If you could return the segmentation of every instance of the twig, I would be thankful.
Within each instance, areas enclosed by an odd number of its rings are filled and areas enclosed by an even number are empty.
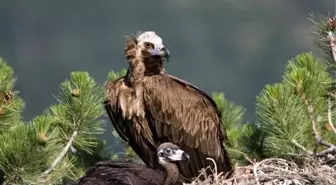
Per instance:
[[[331,98],[336,99],[336,93],[332,92],[328,92],[328,94]]]
[[[206,158],[207,160],[211,160],[213,162],[214,166],[214,174],[218,174],[217,173],[217,166],[215,161],[213,160],[215,159],[210,158]],[[216,183],[216,185],[218,185],[218,180],[217,175],[215,175],[215,178],[214,176]]]
[[[200,179],[200,178],[202,175],[207,176],[205,175],[204,175],[205,174],[207,173],[205,173],[207,169],[210,169],[211,170],[210,166],[208,166],[204,169],[204,168],[199,171],[201,171],[199,175],[193,180],[195,182]],[[204,170],[204,174],[203,175],[203,172]]]
[[[43,172],[41,176],[44,176],[49,174],[57,165],[64,157],[69,150],[73,143],[75,139],[78,134],[78,131],[74,131],[71,137],[64,148],[61,152],[53,162],[49,168]]]
[[[279,174],[260,174],[259,176],[260,178],[264,178],[268,179],[275,178],[284,177],[288,179],[300,179],[307,180],[303,177],[300,177],[303,176],[307,176],[311,174],[307,174],[298,172],[298,173],[292,175],[292,174],[284,176]],[[235,177],[228,179],[224,180],[223,183],[224,184],[234,180],[241,179],[252,179],[253,177],[253,175],[249,174],[245,175],[241,175],[240,177]],[[297,175],[301,175],[301,176],[299,176]]]
[[[308,101],[306,98],[305,94],[301,91],[300,93],[299,91],[300,97],[301,99],[306,106],[307,108],[308,113],[312,126],[312,134],[316,141],[316,145],[314,149],[314,153],[316,153],[318,145],[320,144],[327,147],[332,147],[333,145],[323,140],[320,136],[316,128],[316,124],[314,116],[314,111],[313,107]]]
[[[331,51],[332,57],[333,55],[334,62],[336,62],[336,52],[335,39],[336,41],[334,33],[330,31],[329,30],[327,38],[329,39],[329,43]]]
[[[305,152],[310,155],[314,153],[308,150],[303,146],[296,141],[297,140],[292,139],[291,142],[293,144]]]
[[[249,163],[253,165],[254,163],[252,159],[247,156],[248,155],[243,152],[235,149],[233,149],[229,148],[229,150],[236,152],[237,152],[243,155],[245,160],[249,162]]]
[[[260,184],[257,171],[258,166],[262,163],[261,162],[257,162],[257,163],[253,165],[253,173],[255,177],[256,183],[259,185],[260,185]]]
[[[319,156],[323,156],[327,154],[335,152],[336,154],[336,146],[333,146],[316,154],[316,156],[321,157]]]
[[[332,109],[331,103],[329,98],[328,101],[328,122],[335,134],[336,134],[336,128],[335,128],[333,123],[332,120],[331,108]]]

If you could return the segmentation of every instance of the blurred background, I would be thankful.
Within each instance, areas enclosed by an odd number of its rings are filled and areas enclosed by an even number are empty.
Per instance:
[[[254,109],[256,96],[266,84],[274,83],[280,80],[287,61],[301,52],[312,51],[319,56],[324,56],[313,44],[313,38],[310,34],[311,25],[308,19],[309,13],[335,15],[335,0],[332,0],[215,0],[208,1],[200,0],[125,0],[121,1],[113,0],[59,0],[55,1],[47,0],[0,0],[0,56],[8,62],[14,69],[18,79],[16,88],[26,102],[24,114],[24,119],[29,120],[41,113],[45,109],[55,102],[54,96],[59,93],[59,84],[69,77],[70,72],[77,70],[87,71],[101,84],[105,82],[108,72],[112,70],[118,71],[128,66],[123,54],[125,36],[140,31],[153,30],[164,39],[164,43],[169,49],[171,53],[171,62],[166,64],[166,68],[171,74],[189,81],[211,95],[213,91],[224,92],[228,99],[247,108],[245,119],[250,122],[255,121]],[[107,122],[106,132],[102,138],[109,140],[111,136],[111,124]]]

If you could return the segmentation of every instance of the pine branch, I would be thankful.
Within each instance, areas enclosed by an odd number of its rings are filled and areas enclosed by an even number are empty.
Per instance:
[[[310,154],[310,155],[314,153],[310,151],[296,141],[297,140],[292,139],[291,142],[293,144],[308,154]]]
[[[333,145],[326,141],[322,139],[322,138],[317,130],[316,125],[316,123],[314,115],[314,109],[312,105],[310,104],[306,98],[305,93],[301,91],[299,95],[299,96],[303,102],[306,106],[311,123],[312,129],[312,134],[315,139],[316,143],[317,144],[315,149],[314,150],[315,152],[317,148],[319,144],[320,144],[327,147],[332,147]]]
[[[73,144],[74,141],[78,134],[78,131],[74,131],[66,145],[59,155],[58,155],[49,168],[42,173],[42,177],[48,175],[57,165],[65,156],[66,154],[70,149]]]
[[[23,100],[18,96],[18,92],[13,90],[16,80],[13,69],[8,65],[6,61],[5,61],[0,58],[0,134],[3,133],[8,132],[8,130],[12,129],[19,124],[20,124],[21,114],[22,111],[25,105]]]
[[[336,39],[335,38],[335,34],[333,32],[329,31],[328,34],[327,38],[328,38],[331,51],[331,53],[333,57],[334,62],[336,62],[336,48],[335,43]]]
[[[316,16],[312,14],[311,14],[309,18],[309,19],[312,23],[312,34],[317,38],[314,42],[315,45],[319,48],[323,50],[327,55],[328,61],[333,62],[335,65],[335,59],[333,50],[329,50],[331,49],[331,39],[333,38],[328,38],[330,34],[331,33],[335,32],[336,24],[336,18],[329,15],[325,16],[320,15]],[[333,36],[333,35],[334,34],[330,35]]]
[[[332,109],[330,99],[328,99],[328,122],[331,128],[336,135],[336,129],[332,121],[331,107]]]

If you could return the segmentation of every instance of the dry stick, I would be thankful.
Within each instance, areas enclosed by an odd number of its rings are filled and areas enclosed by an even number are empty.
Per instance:
[[[316,178],[314,174],[307,172],[300,172],[299,168],[293,163],[284,159],[278,158],[268,158],[270,159],[265,159],[261,161],[256,165],[253,166],[255,172],[252,174],[241,175],[238,177],[234,177],[227,179],[222,182],[223,184],[228,183],[232,181],[236,182],[238,178],[239,179],[243,180],[244,179],[250,179],[255,178],[256,169],[260,166],[263,168],[270,168],[276,170],[272,173],[262,174],[258,174],[258,178],[259,182],[258,181],[255,183],[263,182],[268,179],[275,178],[280,178],[280,177],[298,180],[302,180],[307,181],[307,177],[314,178]],[[285,164],[291,164],[295,165],[293,170],[286,169],[267,165],[264,164],[272,161],[276,161],[277,163],[281,162]],[[285,175],[281,174],[273,173],[278,171],[286,172],[289,173]]]
[[[235,152],[237,152],[243,155],[245,160],[249,162],[250,164],[254,164],[253,160],[247,156],[248,155],[243,152],[235,149],[228,149]]]
[[[336,128],[335,128],[333,123],[332,120],[331,107],[332,109],[331,103],[329,98],[328,100],[328,122],[335,134],[336,134]]]
[[[333,146],[316,154],[316,156],[321,157],[319,156],[323,156],[330,153],[336,153],[336,146]]]
[[[258,167],[264,163],[271,161],[272,161],[276,160],[275,161],[287,162],[286,160],[279,158],[268,158],[270,159],[266,159],[262,161],[258,162],[253,165],[253,174],[257,184],[260,185],[260,175],[264,175],[262,174],[258,175],[258,172],[257,171]]]
[[[262,163],[261,162],[257,162],[257,163],[253,165],[253,173],[255,177],[256,183],[259,185],[260,185],[260,184],[257,171],[258,166]]]
[[[64,157],[69,150],[73,143],[75,139],[78,134],[78,131],[74,131],[71,137],[64,148],[61,152],[53,162],[49,168],[42,173],[42,176],[48,175],[57,165]]]
[[[214,170],[215,174],[214,172],[215,176],[216,185],[220,185],[218,184],[217,173],[217,166],[215,160],[211,158],[206,158],[207,160],[211,160],[213,162],[214,166]]]
[[[212,170],[210,166],[207,166],[204,170],[204,168],[200,170],[200,175],[199,173],[198,177],[197,177],[192,181],[195,182],[198,180],[199,180],[199,178],[203,175],[204,175],[205,178],[207,176],[203,174],[205,174],[206,174],[206,170],[208,169]]]
[[[312,178],[316,178],[310,174],[299,172],[295,174],[291,174],[284,176],[288,179],[296,179],[305,180],[307,179],[301,176],[308,176]],[[251,179],[255,177],[251,174],[246,174],[248,175],[241,175],[240,177],[236,177],[224,180],[223,183],[227,183],[238,179]],[[283,175],[281,174],[260,174],[259,176],[262,180],[260,181],[264,181],[264,179],[268,179],[275,178],[283,177]]]
[[[328,34],[327,38],[329,39],[329,43],[331,51],[331,53],[335,62],[336,62],[336,49],[335,42],[336,40],[334,35],[333,32],[329,31]]]

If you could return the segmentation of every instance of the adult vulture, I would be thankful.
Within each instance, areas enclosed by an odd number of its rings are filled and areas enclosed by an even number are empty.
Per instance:
[[[156,155],[156,149],[159,144],[166,142],[171,142],[176,144],[190,156],[190,163],[178,162],[180,172],[188,181],[199,175],[199,170],[213,164],[205,158],[212,157],[216,162],[218,172],[227,172],[231,170],[231,165],[228,154],[223,145],[226,135],[221,119],[221,115],[214,101],[203,91],[188,82],[168,74],[163,67],[163,63],[169,60],[169,51],[163,44],[161,39],[154,31],[148,31],[132,36],[126,38],[125,54],[129,64],[128,71],[126,75],[116,80],[107,82],[105,86],[106,93],[105,108],[114,127],[122,139],[126,141],[145,163],[147,165],[154,168],[159,168]]]

